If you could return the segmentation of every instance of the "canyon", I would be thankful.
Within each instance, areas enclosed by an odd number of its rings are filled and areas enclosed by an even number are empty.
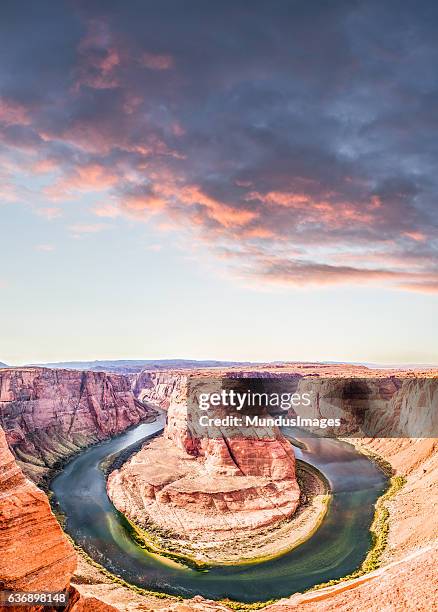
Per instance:
[[[64,370],[54,370],[43,368],[10,368],[0,370],[0,423],[5,433],[8,444],[15,456],[18,466],[36,483],[43,482],[48,473],[63,461],[86,447],[117,434],[147,418],[153,418],[156,413],[152,408],[144,405],[136,399],[131,389],[129,380],[124,376],[99,372]]]
[[[198,440],[187,427],[184,393],[187,370],[144,372],[123,376],[114,374],[38,368],[0,370],[0,489],[2,555],[0,573],[4,588],[48,589],[71,588],[71,610],[227,610],[227,605],[198,598],[184,601],[138,594],[117,583],[77,555],[56,521],[45,495],[34,483],[43,484],[56,468],[81,449],[112,436],[143,420],[153,418],[156,408],[167,410],[169,416],[165,435],[143,448],[109,478],[109,487],[120,494],[120,505],[135,520],[142,520],[133,493],[138,491],[137,478],[148,482],[148,497],[139,501],[153,513],[153,503],[169,504],[186,514],[191,507],[214,509],[214,515],[238,516],[245,525],[245,499],[260,500],[261,492],[272,486],[279,505],[292,515],[298,502],[293,451],[287,451],[281,436],[262,442],[270,445],[269,457],[277,454],[277,460],[260,458],[260,452],[251,453],[246,440]],[[406,477],[406,484],[397,495],[386,503],[390,517],[390,529],[380,568],[359,578],[288,598],[264,608],[270,612],[295,609],[324,610],[372,610],[431,609],[436,605],[438,546],[438,443],[436,438],[362,437],[348,439],[368,453],[375,453],[390,463],[395,473]],[[226,369],[235,375],[277,377],[294,375],[303,389],[308,375],[336,378],[360,377],[380,380],[376,409],[370,417],[372,426],[397,434],[414,431],[419,414],[426,425],[435,423],[438,372],[430,370],[420,373],[427,381],[418,382],[419,372],[377,371],[362,367],[296,364],[285,367],[264,366],[242,370]],[[275,516],[273,508],[253,508],[256,525],[260,527]],[[352,436],[356,424],[347,406],[344,416],[347,433]],[[213,521],[210,528],[219,537],[231,532]],[[196,511],[190,525],[192,534],[200,535],[201,522],[196,522]],[[165,459],[168,455],[178,469],[169,474]],[[393,410],[385,413],[381,397],[392,404]],[[219,375],[215,369],[199,371],[204,376]],[[313,409],[324,415],[324,403],[320,401]],[[247,479],[256,479],[255,489]],[[130,488],[131,494],[125,498],[123,492]]]
[[[276,428],[261,438],[245,436],[243,432],[236,431],[238,437],[228,437],[218,428],[213,436],[196,437],[191,431],[188,422],[191,417],[187,395],[187,378],[183,376],[176,379],[171,388],[162,383],[152,384],[156,377],[147,380],[143,375],[141,382],[137,380],[137,393],[140,384],[145,385],[139,392],[142,401],[155,402],[162,408],[164,403],[154,394],[163,392],[166,403],[167,421],[164,435],[146,445],[119,469],[113,470],[108,479],[108,493],[116,508],[141,527],[147,530],[152,524],[154,531],[154,539],[159,548],[165,548],[165,541],[171,541],[173,550],[198,561],[216,563],[269,555],[273,535],[271,528],[282,522],[282,538],[290,540],[293,523],[289,519],[294,515],[300,500],[300,491],[296,477],[295,456],[291,445]],[[316,475],[309,473],[308,477],[315,486]],[[254,551],[251,556],[250,542]]]

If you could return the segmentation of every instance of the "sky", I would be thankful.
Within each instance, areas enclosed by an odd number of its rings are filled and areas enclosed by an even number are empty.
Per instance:
[[[438,137],[438,4],[424,1],[282,1],[130,0],[126,2],[83,0],[4,0],[0,7],[0,347],[0,360],[10,364],[81,359],[176,358],[252,360],[334,360],[404,363],[438,363]]]

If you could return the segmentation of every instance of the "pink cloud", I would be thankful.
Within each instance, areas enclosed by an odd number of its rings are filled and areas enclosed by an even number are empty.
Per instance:
[[[55,182],[45,189],[45,194],[53,201],[58,201],[72,198],[75,191],[104,191],[115,185],[119,179],[118,175],[114,172],[96,163],[90,163],[85,165],[78,165]]]
[[[57,169],[58,165],[56,161],[52,159],[40,159],[33,163],[31,167],[32,171],[38,174],[42,174],[51,172]]]
[[[9,101],[6,99],[0,97],[0,122],[7,126],[12,125],[29,125],[31,121],[29,114],[29,110],[22,104],[15,101]]]
[[[254,238],[267,239],[271,239],[275,237],[275,233],[273,231],[263,227],[253,227],[255,228],[250,228],[242,230],[242,236],[246,238]]]
[[[378,199],[372,198],[365,206],[339,200],[339,194],[326,194],[326,199],[323,200],[317,199],[305,193],[285,192],[276,191],[263,194],[254,191],[247,194],[245,200],[258,200],[266,204],[304,212],[305,222],[322,223],[333,228],[347,225],[353,221],[357,223],[368,224],[372,223],[374,218],[372,211],[379,207]],[[336,198],[332,203],[329,199],[330,196]]]
[[[144,53],[141,58],[140,63],[145,67],[152,70],[168,70],[174,67],[174,61],[171,55],[164,54]]]
[[[196,185],[189,185],[179,190],[176,188],[174,193],[172,194],[182,202],[188,205],[200,204],[206,208],[208,212],[208,216],[216,221],[224,227],[231,228],[237,226],[244,226],[257,217],[257,212],[246,209],[234,207],[230,204],[223,202],[208,195],[203,192],[200,186]]]
[[[18,201],[18,197],[17,188],[13,184],[6,181],[0,187],[0,202],[4,202],[8,203]]]
[[[78,47],[78,54],[79,58],[76,70],[76,78],[73,91],[78,92],[83,85],[97,90],[104,89],[112,89],[118,86],[119,82],[117,74],[117,69],[122,62],[121,52],[116,46],[113,40],[112,34],[104,20],[92,20],[88,22],[88,28],[86,36],[82,39]]]
[[[94,190],[102,190],[107,189],[115,184],[119,178],[117,174],[96,163],[92,163],[82,166],[77,166],[71,176],[63,183],[67,189]]]
[[[128,212],[142,212],[156,213],[165,210],[167,206],[167,201],[158,195],[146,195],[144,196],[131,194],[133,195],[127,195],[123,197],[122,208],[123,209]]]
[[[427,237],[423,232],[413,231],[411,232],[404,232],[403,235],[407,237],[416,242],[424,242],[427,238]]]
[[[262,279],[271,284],[296,287],[313,286],[318,287],[342,284],[357,285],[370,284],[408,290],[433,293],[438,292],[438,275],[428,275],[421,272],[416,272],[379,268],[373,268],[335,265],[297,259],[287,259],[261,256],[256,258],[257,264],[247,272],[248,277],[255,279]]]
[[[179,121],[175,121],[171,126],[171,131],[173,135],[179,137],[183,136],[186,132],[186,131]]]
[[[403,282],[399,284],[399,288],[406,290],[415,292],[435,294],[438,293],[438,277],[434,280],[413,282]]]
[[[93,212],[96,216],[101,217],[111,218],[115,218],[121,215],[121,208],[112,204],[101,204],[103,205],[98,205],[93,208]]]

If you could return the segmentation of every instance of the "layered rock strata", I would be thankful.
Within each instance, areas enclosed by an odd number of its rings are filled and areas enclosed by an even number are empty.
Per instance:
[[[82,448],[122,432],[127,428],[156,414],[154,410],[138,401],[133,394],[128,377],[100,372],[85,372],[69,370],[52,370],[43,368],[0,369],[0,423],[5,431],[8,443],[23,471],[36,482],[41,482],[52,468]]]
[[[154,372],[146,371],[132,377],[134,392],[138,398],[166,410],[171,406],[182,406],[180,399],[189,380],[212,377],[218,379],[224,377],[244,379],[249,378],[268,379],[266,390],[269,390],[269,379],[278,385],[273,390],[287,390],[300,394],[309,393],[311,400],[310,406],[296,406],[289,411],[289,415],[313,418],[327,418],[340,417],[342,426],[335,431],[336,436],[359,434],[364,437],[438,437],[438,378],[435,370],[411,371],[369,369],[361,366],[298,364],[293,367],[281,366],[274,368],[266,366],[250,370],[228,369],[214,369],[199,371]],[[183,422],[181,430],[176,432],[175,440],[183,441],[188,429],[181,418],[168,425],[168,432]],[[324,433],[333,433],[330,428]]]
[[[164,436],[147,445],[120,469],[112,472],[108,480],[108,492],[116,507],[137,524],[147,529],[151,527],[166,535],[171,545],[195,558],[213,562],[228,561],[213,552],[219,542],[227,542],[254,537],[261,530],[290,519],[299,505],[300,493],[295,474],[295,456],[291,445],[276,428],[261,439],[238,435],[229,438],[218,429],[213,437],[195,438],[188,425],[189,413],[187,397],[187,381],[185,377],[169,378],[162,384],[163,375],[153,374],[154,387],[150,386],[151,379],[143,379],[143,398],[146,389],[149,401],[153,399],[162,406],[167,402],[167,423]]]
[[[271,612],[283,612],[291,610],[313,610],[320,612],[328,610],[357,611],[366,609],[372,612],[407,610],[432,610],[438,608],[438,582],[436,568],[438,561],[438,545],[434,544],[438,535],[437,491],[438,485],[437,440],[381,439],[358,440],[364,449],[376,452],[392,464],[397,473],[407,476],[407,483],[394,499],[386,503],[390,510],[390,526],[387,550],[384,555],[384,564],[380,569],[365,576],[317,591],[294,595],[266,608]],[[6,526],[13,507],[15,513],[12,522],[28,558],[19,559],[25,572],[17,572],[17,551],[12,552],[5,538],[0,543],[1,551],[7,550],[7,555],[0,555],[0,578],[5,584],[30,590],[33,586],[56,590],[66,584],[73,566],[71,547],[56,524],[43,494],[24,478],[2,440],[0,427],[0,509],[7,509],[2,515],[2,534],[11,531]],[[72,580],[73,585],[71,610],[75,612],[97,610],[104,612],[114,611],[155,610],[186,612],[208,612],[229,610],[226,605],[208,601],[198,597],[185,602],[139,595],[118,584],[79,558],[79,566]],[[306,364],[287,369],[289,373],[303,374],[316,371],[322,375],[366,375],[366,369],[341,366],[321,367]],[[368,371],[368,375],[415,379],[414,373]],[[29,518],[28,510],[34,504],[42,510]],[[47,553],[47,547],[52,553],[58,551],[59,564],[53,562],[54,557]],[[405,409],[409,414],[412,402],[405,396]],[[37,435],[34,446],[37,452],[42,438]],[[21,420],[17,414],[10,422],[13,426]],[[438,372],[425,372],[432,378],[438,379]],[[37,536],[39,532],[45,532],[47,543]],[[10,444],[14,444],[15,438],[8,433]],[[42,575],[41,584],[34,578]],[[28,499],[26,491],[33,492]],[[29,528],[34,533],[27,535]]]
[[[46,495],[23,475],[7,445],[4,432],[0,427],[0,589],[35,591],[55,591],[68,589],[71,576],[76,566],[76,553],[63,534],[58,522],[51,511]]]

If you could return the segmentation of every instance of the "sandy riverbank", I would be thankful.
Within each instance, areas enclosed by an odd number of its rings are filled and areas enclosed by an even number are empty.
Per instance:
[[[259,529],[251,533],[235,534],[232,540],[203,542],[199,544],[182,538],[169,538],[154,525],[147,530],[131,522],[138,542],[143,544],[148,550],[169,556],[177,561],[199,564],[218,565],[257,563],[282,555],[301,544],[313,535],[320,525],[328,509],[330,498],[329,486],[323,475],[313,467],[301,461],[297,461],[297,471],[301,492],[300,505],[293,516],[269,527]]]

